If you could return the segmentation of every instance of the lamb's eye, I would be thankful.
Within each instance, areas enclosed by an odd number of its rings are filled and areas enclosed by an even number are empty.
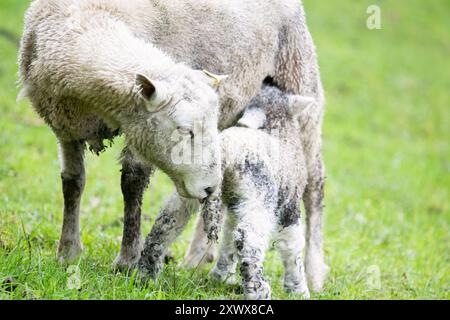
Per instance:
[[[178,129],[179,134],[184,135],[190,135],[191,139],[195,138],[194,137],[194,133],[192,127],[188,126],[180,126],[176,128]]]

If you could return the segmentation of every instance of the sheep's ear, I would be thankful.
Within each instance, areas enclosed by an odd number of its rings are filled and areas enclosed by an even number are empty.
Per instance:
[[[198,72],[202,73],[201,74],[206,83],[210,85],[212,88],[217,89],[221,86],[224,81],[230,76],[226,75],[218,75],[206,70],[202,70]]]
[[[165,86],[162,83],[153,81],[144,75],[140,74],[136,74],[135,83],[141,95],[147,103],[147,107],[148,111],[152,111],[159,110],[170,102],[170,98]]]
[[[156,92],[156,88],[152,81],[149,79],[144,75],[140,74],[136,74],[135,82],[138,87],[140,91],[140,93],[146,100],[150,100]]]
[[[316,101],[314,98],[305,96],[297,95],[290,95],[288,99],[289,99],[289,109],[291,114],[296,118],[301,118],[301,117],[309,114],[310,112],[310,108],[314,108],[316,105]]]
[[[244,127],[254,129],[259,129],[263,127],[265,123],[266,119],[266,115],[265,114],[261,109],[257,108],[246,109],[242,117],[238,120],[237,125],[237,126],[242,127]]]

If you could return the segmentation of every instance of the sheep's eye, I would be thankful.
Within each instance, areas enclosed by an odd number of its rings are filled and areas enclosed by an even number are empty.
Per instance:
[[[195,138],[194,137],[194,133],[192,129],[192,127],[188,126],[181,126],[177,127],[179,134],[184,135],[190,135],[191,139]]]

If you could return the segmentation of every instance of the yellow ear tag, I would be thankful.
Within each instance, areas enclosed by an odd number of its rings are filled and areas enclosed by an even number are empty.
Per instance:
[[[221,82],[229,76],[227,76],[217,75],[206,70],[202,70],[206,75],[212,79],[212,85],[214,88],[218,88]]]

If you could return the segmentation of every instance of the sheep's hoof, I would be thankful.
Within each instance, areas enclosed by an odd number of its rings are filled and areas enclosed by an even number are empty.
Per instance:
[[[207,252],[206,257],[205,259],[207,263],[211,263],[214,262],[215,258],[215,252]]]
[[[82,244],[80,240],[60,240],[60,242],[58,248],[57,257],[59,262],[63,264],[72,262],[78,259],[80,256],[83,250],[83,248]]]
[[[203,253],[199,254],[200,253],[190,253],[189,255],[185,257],[183,264],[186,268],[191,269],[197,268],[198,266],[202,266],[206,262],[204,258],[203,260]]]
[[[314,292],[318,293],[322,291],[323,289],[324,284],[325,280],[330,268],[325,264],[325,263],[321,262],[313,265],[305,265],[307,266],[306,271],[306,276],[308,284],[308,287]]]
[[[126,245],[122,245],[119,253],[115,259],[112,264],[113,270],[118,271],[124,272],[129,271],[137,266],[138,263],[141,256],[141,253],[143,249],[143,243],[140,238],[138,241],[134,241],[132,244]]]
[[[121,254],[120,252],[113,262],[112,265],[113,270],[122,272],[126,272],[131,270],[135,268],[137,266],[140,256],[141,255],[135,256],[137,255],[131,256],[125,256]]]

